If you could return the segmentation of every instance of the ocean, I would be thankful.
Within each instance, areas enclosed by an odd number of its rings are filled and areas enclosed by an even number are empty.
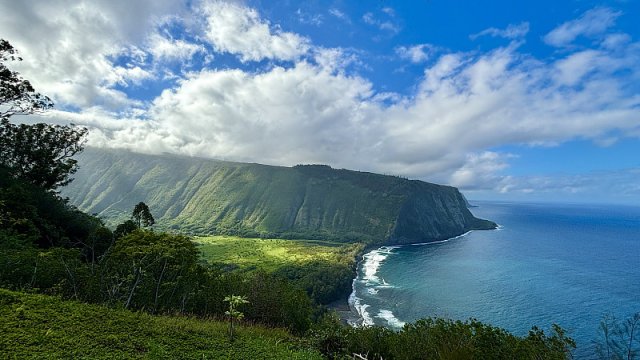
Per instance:
[[[473,318],[505,329],[517,335],[526,335],[534,324],[546,332],[556,322],[577,342],[576,358],[594,358],[594,342],[599,339],[598,325],[605,314],[625,319],[640,310],[640,207],[609,205],[577,205],[473,202],[478,206],[470,209],[475,216],[494,221],[500,225],[499,229],[490,231],[473,231],[456,238],[436,243],[384,247],[367,253],[360,263],[349,303],[357,323],[373,324],[397,328],[422,317],[443,317],[462,320]]]

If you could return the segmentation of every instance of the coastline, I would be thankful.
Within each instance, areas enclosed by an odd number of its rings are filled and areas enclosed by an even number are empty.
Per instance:
[[[414,243],[386,245],[369,246],[364,249],[360,259],[356,264],[355,271],[355,277],[352,282],[352,290],[348,297],[339,299],[328,305],[328,309],[333,311],[338,315],[341,322],[355,327],[373,325],[373,320],[366,312],[367,304],[360,304],[360,298],[357,297],[356,286],[356,282],[360,276],[360,271],[362,263],[367,261],[369,256],[371,256],[377,252],[391,254],[391,250],[407,246],[422,246],[445,243],[454,240],[462,238],[476,230],[470,230],[458,235],[442,240]],[[379,266],[386,258],[385,257],[377,261],[372,272],[368,274],[369,278],[377,278],[375,275]],[[399,325],[404,325],[404,322],[397,319],[391,314],[388,315]],[[497,226],[492,230],[501,230],[503,226],[496,224]]]

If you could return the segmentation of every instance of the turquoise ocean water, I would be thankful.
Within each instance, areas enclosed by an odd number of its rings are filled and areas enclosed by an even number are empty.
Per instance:
[[[367,253],[361,262],[350,300],[352,310],[361,323],[397,327],[423,317],[434,316],[465,320],[471,317],[506,329],[518,335],[525,335],[534,324],[547,331],[552,323],[561,324],[578,343],[576,358],[592,358],[594,353],[593,341],[598,339],[598,325],[603,316],[609,314],[624,318],[640,311],[640,207],[601,205],[570,205],[475,202],[474,215],[498,222],[500,229],[492,231],[474,231],[446,242],[381,248]]]

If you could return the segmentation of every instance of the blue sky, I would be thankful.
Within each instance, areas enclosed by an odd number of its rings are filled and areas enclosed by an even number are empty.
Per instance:
[[[471,199],[633,203],[640,201],[640,138],[640,4],[636,1],[388,1],[231,1],[209,0],[171,1],[22,1],[0,0],[0,34],[20,51],[25,61],[11,65],[56,102],[56,110],[30,121],[71,122],[89,127],[91,146],[124,148],[147,153],[170,153],[289,166],[301,163],[324,163],[336,167],[398,175],[457,186]]]

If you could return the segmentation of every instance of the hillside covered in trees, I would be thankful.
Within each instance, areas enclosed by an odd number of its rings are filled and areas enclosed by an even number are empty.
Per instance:
[[[459,235],[469,230],[496,228],[492,222],[475,218],[467,208],[466,201],[456,188],[396,177],[355,171],[334,169],[321,165],[299,165],[292,168],[230,162],[170,155],[144,155],[121,150],[87,148],[78,158],[80,166],[73,183],[63,189],[62,194],[84,211],[97,214],[108,222],[115,223],[122,221],[137,201],[143,201],[154,209],[158,225],[162,228],[197,234],[222,234],[255,237],[268,237],[364,241],[370,243],[408,243],[440,240]]]

